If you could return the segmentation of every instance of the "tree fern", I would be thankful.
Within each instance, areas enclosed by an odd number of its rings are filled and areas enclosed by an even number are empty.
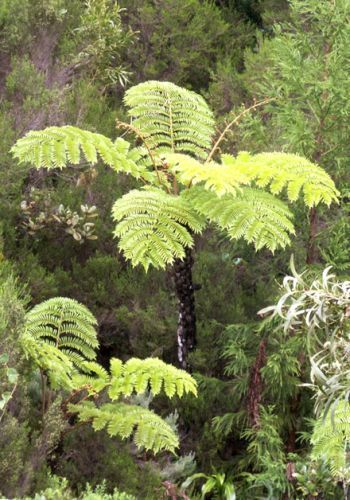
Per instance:
[[[108,389],[108,394],[111,400],[115,400],[122,396],[130,396],[133,394],[142,394],[150,390],[154,396],[159,394],[163,389],[167,397],[171,398],[176,395],[180,397],[187,393],[197,394],[197,385],[193,378],[186,372],[164,362],[157,358],[148,358],[144,360],[133,358],[124,363],[120,360],[116,358],[112,358],[110,362],[110,374],[102,367],[98,363],[89,361],[84,363],[85,373],[76,373],[73,377],[73,381],[76,387],[87,387],[91,394],[97,393],[106,388]]]
[[[35,307],[27,313],[25,324],[25,334],[33,339],[33,341],[39,343],[42,341],[47,345],[55,348],[66,356],[73,365],[81,369],[84,361],[96,359],[96,350],[99,345],[95,328],[97,322],[95,318],[87,308],[73,299],[61,297],[56,297],[43,302]]]
[[[115,202],[112,211],[114,220],[118,221],[114,234],[119,238],[119,247],[124,253],[126,257],[132,261],[133,265],[141,264],[147,269],[151,265],[157,268],[173,263],[174,259],[184,257],[185,253],[184,247],[193,247],[193,239],[190,231],[197,233],[201,231],[205,224],[204,218],[195,212],[187,201],[182,197],[170,195],[159,189],[137,191],[131,191]]]
[[[80,421],[91,421],[95,430],[106,428],[109,435],[124,438],[132,436],[136,445],[157,452],[161,450],[175,451],[179,444],[178,437],[170,425],[151,410],[128,403],[128,397],[135,393],[143,394],[150,390],[154,396],[163,390],[168,397],[179,396],[190,393],[197,395],[197,385],[195,380],[186,372],[167,364],[156,358],[142,360],[133,358],[124,363],[120,359],[112,358],[109,371],[94,361],[98,344],[95,330],[96,320],[88,309],[74,300],[58,297],[46,301],[34,307],[26,316],[25,328],[21,340],[25,352],[40,369],[48,375],[53,389],[61,388],[72,391],[75,398],[82,393],[82,400],[74,404],[67,403],[69,411],[78,414]],[[102,404],[97,403],[98,397],[104,390],[103,401],[109,396],[111,402]]]
[[[204,216],[226,230],[231,238],[242,237],[259,249],[265,246],[272,250],[279,246],[284,247],[290,242],[289,235],[294,232],[289,210],[273,196],[285,190],[290,201],[295,201],[302,191],[306,206],[314,206],[321,202],[328,204],[337,199],[337,191],[332,180],[324,170],[304,158],[292,154],[276,153],[264,153],[255,155],[240,153],[236,158],[230,155],[222,155],[220,163],[204,160],[212,157],[208,150],[212,144],[214,120],[211,111],[201,96],[168,82],[149,81],[135,86],[126,92],[124,100],[133,123],[128,127],[144,142],[144,147],[130,149],[130,144],[120,137],[114,142],[104,136],[69,126],[61,127],[50,127],[43,131],[32,131],[16,143],[12,150],[16,158],[40,166],[51,168],[80,163],[82,152],[89,163],[95,163],[99,155],[103,161],[117,171],[129,172],[136,177],[142,177],[144,181],[157,186],[159,190],[149,191],[132,191],[116,202],[113,208],[113,216],[117,223],[115,234],[119,239],[119,247],[134,265],[141,264],[147,269],[151,265],[160,269],[185,256],[185,248],[194,246],[191,232],[200,232],[204,227]],[[211,191],[223,199],[214,198],[212,193],[198,195],[191,187],[201,183],[205,190]],[[180,193],[178,181],[189,196],[177,198]],[[263,188],[268,189],[272,195],[262,192]],[[242,189],[249,184],[255,189]],[[193,199],[192,208],[188,200],[192,195]]]
[[[129,89],[125,94],[124,101],[128,109],[128,113],[132,120],[132,125],[146,135],[146,140],[154,151],[160,152],[164,151],[176,153],[189,153],[198,157],[205,158],[211,145],[214,132],[214,121],[212,112],[202,97],[195,93],[168,82],[149,81],[137,85]]]
[[[338,193],[332,180],[324,170],[307,160],[298,156],[284,153],[240,154],[236,157],[222,154],[220,163],[212,160],[228,126],[213,146],[214,126],[213,114],[201,96],[168,82],[149,81],[130,88],[125,94],[124,100],[131,123],[117,123],[143,143],[133,148],[123,139],[119,138],[114,142],[104,136],[72,127],[51,127],[43,131],[31,131],[11,149],[16,158],[33,164],[38,167],[53,168],[79,163],[83,154],[89,163],[95,163],[99,157],[116,171],[127,172],[156,189],[131,191],[114,204],[113,217],[117,224],[114,234],[119,239],[118,246],[133,265],[142,264],[146,270],[151,266],[162,268],[173,265],[176,292],[179,302],[178,355],[181,366],[186,367],[186,346],[192,349],[195,344],[195,323],[191,250],[193,243],[192,233],[201,233],[207,220],[226,230],[230,238],[243,238],[258,249],[265,247],[273,251],[290,243],[290,234],[294,233],[291,214],[285,204],[273,197],[285,191],[289,200],[294,202],[302,192],[306,206],[312,207],[322,202],[328,205],[337,198]]]

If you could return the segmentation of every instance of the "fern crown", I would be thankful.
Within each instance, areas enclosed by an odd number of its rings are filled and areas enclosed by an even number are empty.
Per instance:
[[[118,172],[128,173],[154,189],[132,190],[115,203],[112,212],[116,224],[115,235],[119,240],[119,247],[134,265],[142,264],[146,270],[150,265],[162,269],[185,255],[185,248],[193,246],[193,233],[201,233],[208,222],[217,225],[233,239],[243,238],[258,249],[266,247],[273,251],[290,243],[290,235],[294,233],[291,213],[285,203],[277,199],[275,195],[282,195],[293,203],[301,196],[306,206],[312,207],[322,203],[328,205],[337,199],[338,193],[331,178],[322,168],[297,155],[273,152],[253,155],[244,152],[234,156],[224,153],[220,159],[213,159],[218,142],[213,147],[214,125],[213,114],[201,96],[168,82],[149,81],[130,88],[125,94],[124,100],[132,124],[121,124],[141,141],[143,146],[131,148],[129,143],[120,137],[114,142],[104,136],[72,127],[50,127],[42,131],[31,131],[11,148],[16,158],[33,164],[37,167],[54,168],[79,163],[83,157],[90,163],[94,163],[100,158]]]

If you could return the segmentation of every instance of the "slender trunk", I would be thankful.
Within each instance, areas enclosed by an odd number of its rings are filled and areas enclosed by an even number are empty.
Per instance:
[[[180,366],[184,369],[189,369],[187,357],[188,353],[193,350],[196,344],[196,324],[195,307],[194,288],[192,278],[192,267],[194,262],[191,248],[185,248],[186,255],[183,260],[176,259],[173,266],[173,275],[176,293],[178,300],[178,324],[177,333],[178,359]]]
[[[317,249],[316,240],[318,229],[318,216],[316,208],[312,207],[310,210],[310,226],[309,239],[307,249],[307,258],[306,260],[307,264],[314,264],[317,260]]]
[[[251,370],[248,393],[247,401],[248,411],[249,420],[252,427],[259,427],[260,423],[260,418],[259,407],[262,397],[263,389],[264,387],[261,372],[261,370],[264,366],[266,362],[266,349],[267,339],[262,339],[259,345],[258,352],[253,366]]]

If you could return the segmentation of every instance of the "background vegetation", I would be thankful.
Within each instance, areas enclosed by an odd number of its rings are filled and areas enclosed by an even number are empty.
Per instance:
[[[349,91],[350,3],[346,0],[221,0],[87,0],[0,0],[0,229],[0,492],[4,498],[150,498],[257,498],[347,498],[350,478],[347,450],[350,425],[335,433],[326,409],[347,394],[347,369],[348,327],[349,217]],[[213,111],[220,131],[244,109],[267,97],[267,104],[245,114],[226,137],[221,149],[232,154],[246,150],[254,154],[269,151],[297,153],[322,166],[332,177],[340,193],[338,204],[309,209],[299,201],[293,208],[296,233],[290,246],[273,254],[267,249],[257,251],[243,240],[231,241],[211,225],[196,242],[193,272],[196,302],[197,348],[188,355],[192,373],[198,385],[198,398],[190,394],[170,399],[150,394],[134,395],[128,403],[157,412],[180,438],[176,456],[166,451],[156,454],[102,430],[98,433],[63,408],[66,388],[50,386],[49,366],[40,366],[24,347],[22,338],[28,310],[52,297],[70,297],[85,305],[97,319],[97,364],[108,371],[112,359],[157,357],[176,366],[176,292],[170,272],[131,266],[118,249],[111,212],[112,203],[137,185],[128,175],[117,175],[101,162],[92,168],[85,162],[63,170],[38,170],[16,160],[9,150],[27,131],[70,124],[114,139],[125,132],[116,128],[115,120],[129,121],[122,99],[128,87],[149,80],[169,81],[202,95]],[[293,253],[297,271],[292,296],[300,305],[300,319],[306,309],[325,303],[323,316],[299,324],[287,299],[273,316],[257,313],[291,290],[279,289],[284,276],[290,274],[290,258]],[[338,422],[349,423],[346,404],[341,403],[333,413]],[[53,394],[43,397],[42,379],[46,377]],[[327,347],[330,337],[342,355],[333,360],[335,350]],[[320,274],[328,264],[333,266],[334,277]],[[323,399],[317,387],[328,388]],[[323,432],[331,439],[322,441]]]

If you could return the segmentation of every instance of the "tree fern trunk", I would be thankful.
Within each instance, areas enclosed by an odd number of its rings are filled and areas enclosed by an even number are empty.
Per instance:
[[[177,335],[178,357],[180,366],[184,369],[188,369],[188,353],[193,350],[196,344],[196,323],[195,308],[194,287],[192,277],[193,256],[191,248],[186,248],[186,254],[184,260],[176,259],[173,268],[173,275],[176,293],[178,301],[178,322]]]

